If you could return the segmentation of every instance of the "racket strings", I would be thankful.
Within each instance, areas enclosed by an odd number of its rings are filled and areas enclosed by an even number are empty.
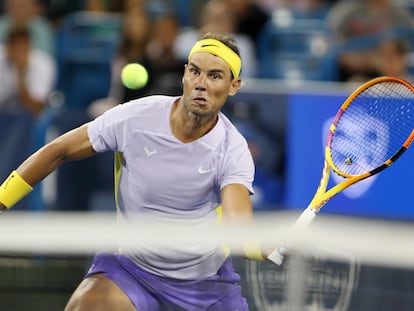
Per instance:
[[[401,83],[395,82],[381,82],[372,86],[357,94],[338,119],[332,138],[330,148],[333,163],[337,169],[347,175],[360,175],[377,168],[396,154],[410,136],[414,127],[414,94],[411,88]]]

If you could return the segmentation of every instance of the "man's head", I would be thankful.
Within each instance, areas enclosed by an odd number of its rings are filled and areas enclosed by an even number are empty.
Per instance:
[[[188,60],[190,61],[191,57],[196,53],[210,53],[223,59],[229,66],[232,74],[232,78],[239,78],[240,73],[242,64],[240,54],[237,45],[235,41],[232,37],[218,33],[207,33],[200,38],[194,45],[191,50],[189,54]]]
[[[183,80],[183,97],[186,108],[195,114],[204,115],[204,116],[217,114],[229,96],[235,95],[241,85],[241,81],[239,77],[241,69],[241,58],[235,40],[230,36],[218,33],[207,33],[198,40],[189,53],[188,64],[186,65]]]

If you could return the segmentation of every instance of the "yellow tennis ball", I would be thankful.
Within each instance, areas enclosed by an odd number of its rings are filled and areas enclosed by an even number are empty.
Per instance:
[[[138,63],[132,63],[128,64],[122,69],[121,76],[122,81],[125,86],[130,89],[138,89],[143,87],[147,84],[148,80],[148,72],[145,67]]]

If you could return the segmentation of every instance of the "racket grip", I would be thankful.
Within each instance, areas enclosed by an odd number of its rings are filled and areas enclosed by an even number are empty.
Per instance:
[[[313,208],[309,207],[307,207],[298,218],[295,222],[293,226],[295,228],[303,228],[309,225],[313,220],[316,216],[317,212],[318,211]],[[267,256],[267,259],[280,266],[283,263],[286,251],[286,247],[280,246],[276,248]]]
[[[282,246],[275,248],[267,257],[267,259],[279,266],[283,263],[286,249],[283,247]]]
[[[316,216],[317,212],[318,211],[313,208],[309,207],[307,207],[297,219],[294,224],[294,228],[303,228],[307,226],[313,221]]]

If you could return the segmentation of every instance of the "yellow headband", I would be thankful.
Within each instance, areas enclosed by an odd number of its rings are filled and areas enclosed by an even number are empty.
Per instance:
[[[213,39],[204,39],[196,42],[192,48],[189,54],[188,59],[190,59],[193,54],[196,53],[206,52],[217,56],[224,60],[229,66],[231,71],[233,74],[234,78],[238,78],[240,73],[241,67],[241,58],[231,49],[223,43],[217,40]]]

